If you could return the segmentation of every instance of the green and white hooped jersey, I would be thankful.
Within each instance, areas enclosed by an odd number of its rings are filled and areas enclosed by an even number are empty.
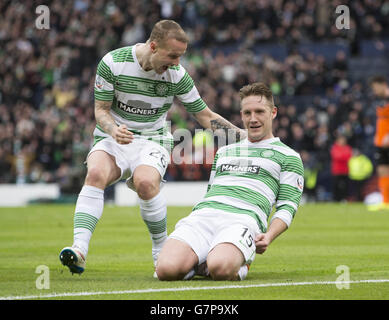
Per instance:
[[[111,114],[117,124],[125,124],[129,130],[136,134],[135,138],[143,138],[156,141],[168,149],[173,145],[173,139],[166,122],[167,112],[172,105],[175,96],[180,100],[188,112],[195,113],[206,108],[206,104],[201,98],[191,77],[181,65],[171,67],[162,74],[157,74],[154,70],[148,71],[143,70],[138,61],[135,52],[135,45],[114,50],[106,54],[98,65],[94,90],[95,100],[112,101]],[[94,133],[96,142],[107,136],[98,125]]]
[[[192,210],[220,211],[250,215],[256,220],[262,232],[266,232],[268,220],[274,205],[276,210],[272,218],[281,218],[289,227],[295,215],[302,195],[304,182],[304,168],[299,154],[276,138],[272,138],[252,144],[246,139],[238,143],[221,147],[216,154],[212,168],[207,192],[204,198]]]

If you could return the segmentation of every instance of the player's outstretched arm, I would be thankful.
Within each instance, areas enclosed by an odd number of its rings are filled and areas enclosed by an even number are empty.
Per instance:
[[[133,138],[133,133],[128,130],[126,126],[122,124],[123,125],[117,126],[117,125],[112,117],[109,112],[111,108],[112,101],[107,101],[95,100],[95,116],[97,124],[101,127],[103,131],[110,135],[120,144],[128,144],[132,142]]]
[[[275,218],[271,223],[266,233],[263,233],[256,236],[255,241],[256,249],[256,253],[262,254],[266,251],[271,242],[288,228],[287,224],[279,218]]]
[[[196,119],[204,128],[214,130],[212,131],[220,130],[224,130],[227,137],[230,129],[236,132],[237,141],[243,140],[247,135],[245,130],[239,128],[234,125],[218,114],[212,111],[207,107],[201,111],[193,114]]]

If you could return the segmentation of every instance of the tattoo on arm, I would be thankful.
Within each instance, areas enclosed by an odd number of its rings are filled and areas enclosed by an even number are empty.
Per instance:
[[[95,100],[95,116],[97,124],[107,133],[111,135],[113,130],[117,126],[114,120],[110,114],[109,112],[111,108],[112,102],[110,101],[105,101]]]
[[[233,125],[222,117],[216,119],[210,120],[211,126],[212,131],[221,130],[226,134],[227,138],[231,132],[232,131],[233,131],[236,137],[237,141],[239,141],[245,137],[241,129]]]
[[[211,120],[210,121],[212,130],[223,129],[227,130],[232,128],[235,129],[235,128],[232,124],[225,120],[220,118],[217,119]]]

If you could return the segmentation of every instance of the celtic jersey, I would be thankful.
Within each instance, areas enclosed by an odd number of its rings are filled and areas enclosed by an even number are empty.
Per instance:
[[[207,192],[204,198],[194,207],[193,211],[202,210],[218,212],[229,212],[249,215],[255,219],[262,232],[267,232],[267,222],[275,205],[275,212],[272,219],[277,217],[281,219],[289,226],[295,215],[303,192],[304,176],[303,165],[299,154],[276,138],[260,141],[253,144],[246,139],[238,143],[221,147],[216,154],[214,159]]]
[[[205,109],[206,105],[200,96],[191,77],[181,65],[171,67],[162,74],[157,74],[154,70],[146,71],[140,66],[135,53],[136,44],[114,50],[106,54],[98,64],[94,90],[95,100],[112,101],[110,113],[117,124],[125,124],[129,130],[135,134],[135,138],[144,138],[157,141],[166,147],[170,147],[173,141],[166,122],[167,113],[173,102],[175,96],[180,100],[188,112],[195,113]],[[94,131],[95,141],[107,136],[98,125]]]

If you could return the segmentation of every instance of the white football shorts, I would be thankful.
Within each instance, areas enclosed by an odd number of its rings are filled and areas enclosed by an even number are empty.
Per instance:
[[[256,235],[261,233],[256,221],[248,215],[218,211],[213,209],[204,208],[193,212],[188,216],[178,221],[174,230],[169,237],[187,243],[194,251],[198,257],[200,264],[206,261],[209,252],[217,245],[221,243],[231,243],[237,247],[242,253],[245,259],[245,263],[250,264],[254,261],[256,253],[256,249],[254,240]]]
[[[136,138],[129,144],[119,144],[110,136],[109,136],[97,142],[92,148],[88,154],[88,157],[92,153],[98,150],[104,151],[111,155],[115,158],[116,165],[121,169],[121,176],[115,183],[120,180],[124,180],[125,178],[128,187],[134,190],[132,179],[133,174],[136,168],[140,165],[147,165],[156,168],[160,174],[162,182],[166,171],[167,167],[170,162],[170,156],[167,150],[156,142],[144,139]]]

